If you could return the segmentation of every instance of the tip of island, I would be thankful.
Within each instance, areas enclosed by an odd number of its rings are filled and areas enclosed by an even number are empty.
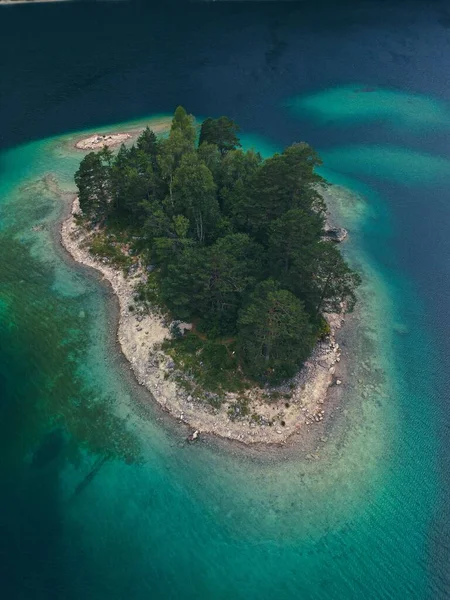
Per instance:
[[[348,232],[332,223],[323,198],[327,183],[316,172],[321,159],[307,143],[296,143],[266,160],[255,150],[242,151],[238,136],[239,128],[229,117],[208,118],[200,125],[180,106],[170,121],[157,123],[155,127],[119,133],[93,135],[76,141],[76,149],[87,151],[74,178],[78,189],[69,217],[61,225],[61,243],[75,260],[100,272],[110,284],[121,305],[117,336],[122,350],[139,382],[167,412],[192,428],[191,442],[201,434],[211,434],[248,444],[279,444],[324,421],[330,387],[345,388],[340,349],[335,336],[356,301],[355,291],[361,279],[346,263],[338,247]]]

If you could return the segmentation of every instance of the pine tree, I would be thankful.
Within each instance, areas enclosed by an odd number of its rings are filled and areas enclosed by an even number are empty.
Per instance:
[[[294,374],[311,351],[314,341],[314,334],[306,311],[302,303],[293,294],[286,290],[280,289],[278,284],[273,280],[266,280],[257,286],[246,307],[241,311],[238,322],[239,330],[239,352],[245,367],[250,374],[262,380],[279,380]]]
[[[208,118],[202,123],[199,140],[200,147],[205,142],[217,145],[220,152],[223,155],[232,150],[234,150],[241,145],[237,135],[239,128],[236,123],[227,117],[223,116],[217,119]]]
[[[75,175],[75,182],[78,188],[78,196],[81,210],[86,217],[99,219],[105,216],[110,198],[110,174],[111,152],[106,146],[105,149],[97,153],[93,152],[86,155],[81,162],[80,166]]]

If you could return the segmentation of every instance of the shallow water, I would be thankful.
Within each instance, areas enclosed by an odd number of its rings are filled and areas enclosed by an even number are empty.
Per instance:
[[[134,38],[104,40],[104,55],[79,53],[78,63],[65,54],[65,72],[58,86],[50,67],[30,53],[33,44],[45,49],[47,42],[30,35],[16,56],[16,73],[5,71],[10,84],[21,70],[23,55],[48,78],[49,97],[34,96],[38,114],[28,136],[45,139],[13,147],[23,134],[9,124],[5,128],[9,148],[0,155],[0,336],[1,439],[2,591],[5,598],[346,598],[447,598],[446,577],[448,515],[442,509],[447,491],[442,476],[445,457],[445,381],[438,366],[446,363],[448,265],[444,256],[449,195],[445,188],[448,164],[444,146],[429,139],[446,140],[450,97],[409,87],[406,77],[422,59],[425,40],[432,51],[436,36],[423,29],[416,43],[410,28],[389,40],[391,48],[406,41],[411,64],[390,68],[391,88],[371,62],[376,35],[364,16],[349,38],[357,50],[362,27],[372,44],[364,62],[360,51],[352,74],[343,60],[332,76],[321,64],[306,85],[301,72],[306,62],[289,30],[294,17],[268,11],[256,24],[244,10],[236,36],[245,46],[238,67],[222,48],[229,34],[206,15],[196,23],[212,50],[207,62],[202,51],[177,39],[181,50],[158,49],[175,66],[165,91],[152,105],[156,116],[170,111],[174,103],[190,101],[199,114],[227,112],[243,124],[243,144],[269,154],[298,139],[309,139],[325,159],[321,174],[338,186],[333,211],[351,235],[344,252],[363,276],[360,306],[340,340],[349,365],[342,406],[327,419],[324,440],[306,452],[298,446],[268,454],[249,453],[208,440],[194,446],[183,446],[184,432],[160,413],[134,384],[126,364],[116,355],[114,341],[114,301],[94,273],[73,264],[58,245],[57,227],[73,187],[72,177],[81,155],[71,147],[84,126],[91,129],[121,112],[121,121],[143,115],[139,97],[133,106],[123,101],[123,80],[148,81],[142,56],[147,57],[141,15],[125,15],[115,6],[107,16],[110,33],[134,23]],[[81,18],[77,8],[41,8],[52,16],[56,42],[67,24]],[[187,88],[177,69],[191,62],[193,82],[202,82],[203,100]],[[336,55],[344,51],[334,24],[321,38]],[[101,117],[95,100],[114,89],[119,90]],[[82,70],[95,61],[99,79],[91,83]],[[236,21],[237,8],[220,8],[225,22]],[[17,124],[29,99],[18,95]],[[308,38],[300,50],[317,62]],[[106,67],[112,61],[106,49],[120,59],[113,73]],[[22,84],[22,92],[36,84],[30,65],[30,78]],[[73,114],[74,92],[84,112]],[[266,52],[266,68],[260,69],[260,52]],[[130,123],[106,127],[108,131],[128,128]],[[392,34],[389,19],[379,27]],[[56,122],[62,133],[50,138]],[[277,94],[261,92],[272,89],[277,77]],[[186,24],[189,42],[196,38]],[[368,83],[353,84],[366,74]],[[362,86],[376,91],[354,92]]]

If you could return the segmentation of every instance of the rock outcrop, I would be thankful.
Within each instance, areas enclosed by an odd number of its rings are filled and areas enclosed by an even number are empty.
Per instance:
[[[325,237],[330,240],[335,242],[338,243],[342,242],[343,240],[347,238],[348,234],[347,230],[343,228],[339,228],[335,227],[337,228],[329,228],[325,230]]]

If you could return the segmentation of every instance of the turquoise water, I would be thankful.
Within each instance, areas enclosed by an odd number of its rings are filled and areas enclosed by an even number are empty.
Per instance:
[[[320,442],[304,449],[300,446],[272,452],[247,452],[207,440],[197,446],[183,446],[184,431],[161,415],[144,393],[136,389],[126,365],[116,356],[112,318],[116,309],[107,289],[91,272],[72,264],[58,245],[57,226],[73,190],[72,176],[81,155],[71,148],[80,132],[19,147],[1,155],[2,169],[9,175],[1,183],[1,351],[6,358],[1,380],[8,394],[1,400],[6,416],[0,425],[7,452],[4,482],[9,485],[3,511],[11,513],[6,535],[15,549],[17,527],[30,555],[17,566],[14,553],[10,554],[12,589],[26,572],[32,597],[41,597],[43,582],[59,597],[90,598],[361,598],[426,598],[431,588],[427,559],[430,523],[437,509],[436,424],[429,406],[432,353],[427,364],[422,361],[423,348],[432,348],[424,329],[414,326],[421,304],[409,281],[392,266],[374,259],[388,253],[395,224],[383,196],[358,178],[361,174],[390,179],[396,172],[379,148],[332,148],[322,153],[326,161],[321,173],[336,185],[333,210],[352,237],[344,252],[363,276],[360,307],[340,341],[349,363],[343,405],[333,410]],[[430,166],[427,186],[446,170],[446,161],[415,153],[413,166]],[[249,133],[243,135],[244,147],[256,147],[266,156],[281,146],[274,141]],[[407,149],[393,148],[396,169],[409,164]],[[36,498],[31,511],[24,498],[31,495]]]
[[[130,2],[56,2],[0,8],[0,136],[0,594],[8,600],[193,598],[442,599],[449,597],[450,481],[449,474],[450,295],[450,193],[448,187],[450,85],[447,79],[450,23],[447,2],[359,1],[340,3],[251,2],[169,3],[166,8]],[[344,252],[363,275],[362,297],[352,327],[341,333],[340,344],[352,360],[344,377],[342,409],[331,405],[317,445],[307,436],[289,450],[247,452],[206,439],[199,445],[183,447],[186,431],[159,412],[135,384],[114,343],[116,305],[96,275],[72,263],[59,246],[57,222],[73,188],[72,177],[79,158],[71,146],[78,132],[172,112],[179,103],[198,116],[230,115],[241,125],[244,145],[268,155],[295,141],[308,140],[325,158],[321,173],[339,186],[332,208],[351,235]]]
[[[290,99],[285,104],[294,114],[301,116],[305,114],[317,120],[322,124],[329,125],[332,121],[346,126],[355,125],[368,121],[383,122],[401,131],[410,128],[420,133],[432,130],[439,131],[444,123],[447,129],[450,121],[449,107],[446,103],[438,99],[419,94],[383,87],[352,83],[347,85],[329,88],[310,95],[304,95]]]
[[[364,176],[396,183],[406,187],[421,187],[438,182],[445,183],[450,175],[450,160],[444,157],[416,151],[401,147],[361,145],[354,145],[347,147],[341,147],[328,150],[321,155],[329,167],[345,173]]]

